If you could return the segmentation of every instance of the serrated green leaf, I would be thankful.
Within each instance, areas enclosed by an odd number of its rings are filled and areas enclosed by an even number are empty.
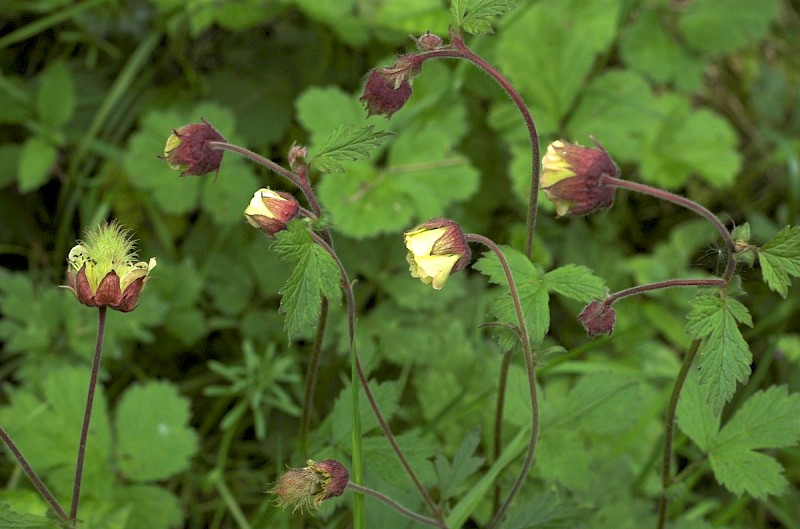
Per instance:
[[[44,122],[53,127],[60,127],[66,124],[71,118],[75,110],[76,102],[76,92],[75,83],[68,67],[64,62],[58,61],[52,63],[45,69],[40,78],[40,85],[37,95],[37,111]]]
[[[371,151],[380,147],[382,139],[393,134],[383,131],[375,131],[375,127],[371,125],[364,127],[357,127],[350,125],[343,125],[335,129],[320,148],[318,153],[310,159],[310,165],[320,171],[330,173],[337,173],[345,171],[341,161],[352,161],[369,158]]]
[[[723,428],[716,439],[716,445],[730,444],[745,449],[779,448],[796,445],[800,437],[800,393],[789,394],[786,386],[772,386],[767,389],[754,393]]]
[[[742,451],[732,447],[725,447],[717,450],[713,450],[709,457],[714,474],[717,480],[730,491],[736,494],[748,493],[756,498],[764,499],[768,494],[779,494],[783,492],[788,484],[783,474],[783,467],[773,458],[761,453],[752,451]]]
[[[304,223],[298,220],[289,223],[286,230],[281,231],[276,234],[277,241],[272,247],[283,261],[295,263],[295,267],[281,291],[280,311],[286,314],[286,330],[290,336],[308,335],[316,326],[323,295],[334,303],[339,303],[341,292],[341,278],[339,268],[331,256],[320,246],[314,242]]]
[[[24,193],[32,191],[38,188],[48,181],[51,170],[56,161],[58,152],[55,147],[48,143],[37,137],[31,137],[23,144],[19,159],[18,174],[18,185],[21,192]]]
[[[508,246],[500,247],[507,260],[518,291],[519,299],[531,341],[535,344],[541,343],[550,326],[549,303],[549,294],[542,276],[538,270],[525,255]],[[507,279],[498,259],[494,253],[487,252],[473,267],[488,277],[492,283],[500,285],[502,293],[494,299],[490,308],[498,323],[515,327],[519,325],[514,303],[511,297]],[[517,347],[518,335],[506,328],[496,328],[501,347],[511,349]]]
[[[30,514],[18,513],[12,511],[9,506],[4,503],[0,502],[0,527],[7,529],[58,529],[59,525],[55,520],[47,518],[43,516],[38,516]]]
[[[538,494],[509,510],[508,516],[501,525],[502,529],[571,529],[577,527],[585,527],[591,510],[585,507],[581,507],[572,501],[561,498],[555,492],[547,492]]]
[[[786,298],[791,281],[790,277],[800,277],[800,226],[786,226],[767,243],[757,251],[763,279],[771,289]]]
[[[117,440],[116,447],[119,468],[127,478],[136,481],[149,481],[165,479],[188,468],[189,461],[199,447],[196,433],[187,425],[190,417],[188,399],[179,395],[175,386],[166,382],[150,382],[145,384],[133,386],[126,391],[117,407],[115,423]]]
[[[549,291],[554,292],[583,303],[587,303],[593,300],[603,299],[607,295],[608,291],[604,280],[594,275],[591,269],[582,265],[569,264],[546,273],[543,277],[545,285]]]
[[[682,389],[676,412],[678,427],[702,450],[708,452],[717,435],[720,424],[720,414],[714,414],[712,409],[708,402],[708,385],[700,385],[697,370],[692,370],[689,374]]]
[[[451,11],[454,21],[454,27],[458,28],[470,34],[476,35],[493,32],[491,24],[494,17],[502,15],[513,8],[513,4],[507,0],[470,0],[456,1],[451,2]]]
[[[48,484],[56,495],[67,495],[72,486],[75,466],[75,452],[80,434],[80,426],[83,420],[89,377],[88,369],[77,368],[61,368],[51,372],[42,380],[36,393],[21,390],[10,393],[10,405],[0,409],[0,422],[24,454],[32,467],[48,476]],[[93,412],[87,442],[82,493],[88,496],[102,497],[109,489],[108,479],[111,472],[111,435],[103,392],[99,388],[95,393]],[[73,447],[68,450],[63,447]]]
[[[463,440],[453,458],[452,465],[443,455],[437,455],[435,462],[435,468],[438,478],[440,492],[442,499],[446,501],[457,493],[459,487],[463,486],[465,480],[480,468],[484,460],[480,457],[474,457],[475,451],[480,442],[480,436],[479,431],[473,429]]]
[[[739,302],[729,297],[721,297],[716,294],[711,293],[698,295],[692,302],[692,309],[688,317],[687,331],[692,337],[703,340],[698,353],[698,366],[701,384],[708,384],[708,397],[715,414],[719,413],[726,402],[733,396],[737,382],[744,383],[749,376],[752,357],[749,347],[738,328],[737,321],[752,326],[752,322],[746,308]]]

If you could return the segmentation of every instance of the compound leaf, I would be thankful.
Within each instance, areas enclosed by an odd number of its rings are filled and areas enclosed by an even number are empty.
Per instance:
[[[757,252],[762,271],[762,275],[769,288],[786,298],[790,284],[790,276],[800,277],[800,226],[786,226]]]

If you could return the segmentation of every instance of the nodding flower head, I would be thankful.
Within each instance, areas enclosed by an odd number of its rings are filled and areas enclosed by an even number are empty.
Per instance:
[[[579,320],[589,337],[594,337],[601,334],[610,335],[612,332],[615,324],[616,316],[614,309],[608,305],[601,301],[591,301],[584,309],[579,316]]]
[[[424,284],[432,284],[433,288],[438,290],[442,288],[451,274],[462,269],[470,262],[471,252],[462,230],[456,222],[446,219],[433,219],[403,234],[405,243],[408,252],[407,261],[410,266],[411,277],[419,278]]]
[[[268,492],[274,495],[276,504],[282,508],[291,507],[293,511],[315,510],[325,500],[339,496],[343,493],[349,480],[349,474],[343,465],[335,460],[329,459],[318,462],[307,460],[307,467],[299,468],[291,468],[281,475]]]
[[[80,241],[69,251],[67,273],[68,287],[82,304],[92,307],[107,307],[123,312],[129,312],[135,308],[150,272],[156,265],[156,259],[152,258],[147,262],[137,262],[135,243],[128,232],[114,221],[89,230],[84,241]]]
[[[575,216],[586,215],[597,210],[610,207],[614,200],[614,188],[602,184],[601,176],[618,177],[620,173],[617,166],[601,145],[592,138],[598,148],[588,148],[558,140],[550,144],[543,159],[540,185],[554,205],[559,216],[570,215]]]
[[[410,54],[400,57],[394,66],[371,70],[368,76],[363,95],[359,100],[365,105],[369,116],[376,114],[385,115],[388,119],[403,106],[412,94],[412,89],[409,81],[421,71],[421,60],[414,55]]]
[[[244,212],[246,219],[252,226],[260,229],[270,237],[274,237],[277,232],[285,229],[287,222],[296,217],[299,211],[299,204],[293,196],[287,193],[274,191],[268,188],[260,188],[254,195]]]
[[[208,143],[214,141],[225,142],[224,137],[207,121],[201,118],[202,123],[186,125],[174,130],[167,140],[162,158],[167,162],[172,169],[181,171],[180,176],[197,176],[219,171],[223,155],[223,150],[212,148]]]

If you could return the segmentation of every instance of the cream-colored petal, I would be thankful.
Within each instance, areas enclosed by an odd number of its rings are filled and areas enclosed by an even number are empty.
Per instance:
[[[438,228],[434,229],[421,229],[405,233],[405,243],[408,250],[416,256],[429,256],[435,243],[445,234],[447,228]]]
[[[432,255],[434,256],[417,257],[416,261],[420,274],[420,280],[423,276],[430,279],[428,281],[424,281],[426,284],[432,281],[434,288],[441,289],[449,276],[453,267],[459,259],[459,255]]]
[[[265,205],[262,197],[273,198],[281,198],[275,192],[267,188],[261,188],[255,192],[249,204],[244,212],[245,216],[254,215],[261,215],[273,219],[275,217],[271,211]],[[248,217],[248,221],[255,227],[260,227],[256,224],[254,224]]]

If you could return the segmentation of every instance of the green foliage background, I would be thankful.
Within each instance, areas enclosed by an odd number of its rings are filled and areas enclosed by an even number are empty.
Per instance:
[[[375,382],[378,399],[419,475],[445,502],[479,486],[489,471],[492,419],[502,347],[481,324],[507,311],[486,279],[472,270],[453,276],[439,293],[408,277],[401,234],[418,222],[444,215],[511,248],[521,249],[531,156],[522,122],[498,87],[465,62],[427,62],[407,105],[389,120],[367,116],[358,100],[366,73],[413,46],[408,34],[448,33],[448,4],[434,0],[132,0],[6,0],[0,16],[0,315],[1,421],[58,497],[67,500],[95,330],[96,312],[78,304],[63,285],[66,254],[85,228],[113,216],[137,234],[143,259],[157,255],[159,263],[136,311],[110,314],[104,354],[101,399],[92,422],[81,516],[87,528],[243,527],[347,527],[348,495],[301,522],[271,505],[264,491],[285,465],[301,466],[307,458],[349,460],[351,408],[346,323],[343,309],[333,304],[307,451],[299,450],[296,430],[316,317],[280,306],[279,294],[292,269],[241,214],[259,186],[294,191],[262,169],[226,153],[219,177],[181,178],[157,157],[172,129],[205,117],[228,139],[284,164],[293,141],[317,154],[332,131],[346,123],[392,133],[372,160],[343,163],[343,172],[312,176],[332,225],[338,251],[356,284],[359,350]],[[496,33],[468,39],[468,44],[502,70],[525,96],[545,145],[558,137],[587,145],[592,133],[619,163],[624,177],[679,192],[711,208],[729,225],[749,222],[757,245],[800,218],[800,6],[793,0],[519,0],[515,9],[495,24]],[[531,316],[541,347],[562,346],[541,362],[542,438],[533,473],[504,528],[584,527],[618,529],[654,526],[664,409],[683,353],[693,337],[710,335],[697,308],[686,328],[692,291],[668,291],[620,302],[612,338],[587,340],[575,317],[601,286],[579,272],[588,266],[612,291],[645,282],[718,273],[724,262],[713,229],[677,207],[619,190],[613,209],[586,219],[557,219],[548,203],[540,207],[535,253],[527,299],[551,312]],[[759,281],[761,272],[744,269],[745,307],[728,306],[725,318],[753,323],[742,331],[753,357],[753,375],[728,404],[691,378],[679,408],[678,469],[694,463],[675,494],[674,527],[800,527],[798,388],[800,298],[797,286],[776,279],[777,296]],[[412,508],[419,502],[367,408],[362,409],[366,482]],[[10,458],[0,465],[0,522],[12,511],[42,515],[46,509]],[[511,369],[505,437],[510,444],[529,417],[521,358]],[[387,507],[367,501],[367,527],[413,527]],[[467,514],[484,524],[491,510],[489,487]],[[721,419],[701,404],[711,399],[722,410]],[[493,279],[494,264],[487,259],[478,267]],[[765,470],[763,479],[751,483],[753,467]]]

